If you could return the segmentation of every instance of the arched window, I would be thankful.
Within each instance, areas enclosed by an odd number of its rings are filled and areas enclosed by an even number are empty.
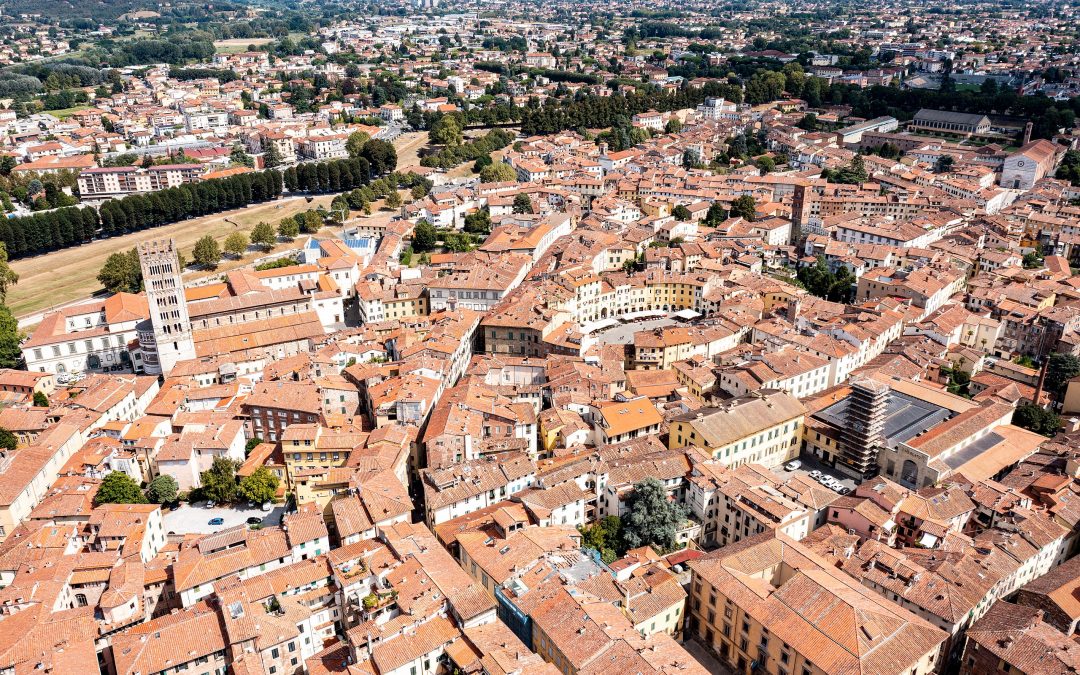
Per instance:
[[[908,484],[912,486],[917,486],[918,474],[918,469],[916,463],[910,459],[904,461],[901,474],[901,482]]]
[[[75,595],[76,602],[79,607],[83,607],[87,606],[88,602],[87,598],[85,594],[80,593]]]

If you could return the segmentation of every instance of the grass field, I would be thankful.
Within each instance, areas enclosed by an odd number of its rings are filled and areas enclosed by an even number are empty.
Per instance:
[[[231,54],[244,52],[248,51],[249,45],[259,46],[267,44],[274,40],[271,38],[254,38],[244,39],[240,38],[236,39],[218,40],[213,43],[216,52],[223,54]]]
[[[235,230],[249,233],[258,222],[265,220],[276,227],[282,218],[322,205],[328,208],[334,195],[319,195],[310,203],[303,197],[292,197],[255,206],[184,221],[128,235],[95,241],[84,245],[12,262],[11,266],[20,276],[19,283],[10,290],[7,297],[7,304],[15,316],[25,320],[24,324],[37,323],[35,315],[54,307],[86,298],[101,290],[96,276],[110,253],[128,250],[141,242],[171,236],[190,261],[193,244],[205,234],[211,234],[220,243]],[[427,143],[427,132],[414,132],[400,135],[395,141],[399,169],[418,164],[417,154]],[[250,253],[243,261],[224,259],[218,269],[212,272],[193,271],[186,274],[185,278],[192,279],[229,270],[248,263],[256,254]],[[336,231],[327,229],[324,236],[336,236]],[[283,243],[276,250],[287,248]]]
[[[76,112],[90,108],[92,106],[86,105],[81,105],[68,108],[42,111],[43,112],[54,116],[61,120],[65,120]]]
[[[407,171],[408,167],[412,167],[419,166],[419,158],[418,153],[428,145],[428,134],[425,130],[424,132],[410,132],[401,134],[396,138],[394,143],[398,158],[398,162],[397,166],[399,171]]]
[[[289,198],[256,206],[188,220],[123,236],[100,240],[44,255],[14,261],[11,266],[20,276],[19,283],[8,292],[7,303],[16,317],[23,318],[54,306],[85,298],[102,289],[95,278],[105,260],[111,253],[128,250],[141,242],[171,236],[190,261],[193,244],[205,234],[210,234],[221,243],[233,231],[249,232],[258,222],[265,220],[275,226],[283,218],[321,205],[328,206],[333,196],[323,195],[315,198],[310,204],[302,197]],[[238,266],[240,262],[224,260],[218,272]],[[207,272],[189,272],[187,277],[198,278]]]

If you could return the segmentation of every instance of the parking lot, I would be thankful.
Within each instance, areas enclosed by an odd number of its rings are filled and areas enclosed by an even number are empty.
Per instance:
[[[788,479],[795,475],[801,475],[809,477],[809,473],[816,470],[831,476],[839,480],[842,485],[852,490],[856,487],[857,483],[854,479],[848,477],[835,469],[824,465],[817,461],[815,457],[803,455],[799,459],[801,466],[793,471],[787,471],[782,466],[778,466],[773,469],[774,473],[783,480]]]
[[[219,506],[207,509],[204,502],[199,502],[194,505],[186,504],[164,514],[164,525],[167,533],[184,534],[207,534],[245,523],[249,517],[258,517],[265,526],[280,525],[284,510],[284,506],[276,506],[269,512],[264,512],[257,506],[253,509],[246,503],[229,506]],[[215,518],[222,518],[224,522],[220,525],[209,525],[209,521]]]

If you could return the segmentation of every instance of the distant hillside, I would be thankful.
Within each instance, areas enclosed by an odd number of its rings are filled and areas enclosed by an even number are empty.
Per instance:
[[[159,12],[158,2],[151,0],[91,0],[83,1],[61,0],[3,0],[0,4],[0,12],[6,17],[17,17],[22,14],[35,15],[65,19],[87,18],[99,21],[112,21],[123,15],[131,12],[148,11]]]

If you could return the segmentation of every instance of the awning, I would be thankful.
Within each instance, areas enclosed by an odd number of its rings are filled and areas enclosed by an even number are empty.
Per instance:
[[[619,321],[615,319],[603,319],[598,321],[581,324],[580,329],[582,333],[587,335],[599,331],[619,325]]]
[[[673,315],[675,318],[687,320],[695,319],[702,316],[702,313],[689,309],[685,309],[674,313]]]

